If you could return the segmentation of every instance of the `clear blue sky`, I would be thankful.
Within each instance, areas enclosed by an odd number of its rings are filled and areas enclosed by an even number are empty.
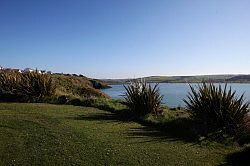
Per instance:
[[[0,65],[7,67],[20,68],[29,67],[67,73],[80,73],[90,77],[101,78],[130,78],[153,75],[189,75],[212,74],[250,74],[250,0],[171,0],[54,0],[0,0]]]

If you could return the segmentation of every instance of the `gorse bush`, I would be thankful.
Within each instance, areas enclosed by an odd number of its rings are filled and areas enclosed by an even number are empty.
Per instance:
[[[160,94],[158,86],[158,84],[154,85],[156,86],[151,86],[151,85],[142,80],[138,81],[131,82],[128,86],[123,85],[126,91],[124,95],[125,96],[125,100],[129,109],[134,112],[135,115],[138,116],[145,116],[145,115],[150,113],[154,114],[158,115],[157,114],[161,113],[161,104],[163,96],[161,95]]]
[[[55,92],[55,87],[50,76],[46,74],[39,74],[37,71],[29,73],[21,73],[15,72],[9,71],[11,72],[0,72],[0,99],[6,101],[37,101],[42,98],[48,96],[52,96]]]
[[[187,100],[184,100],[185,103],[192,119],[196,121],[200,127],[199,130],[203,135],[209,135],[212,133],[220,137],[225,135],[230,136],[238,136],[242,134],[245,129],[247,121],[246,120],[247,113],[249,112],[248,105],[249,107],[249,103],[244,103],[244,95],[236,96],[236,92],[231,90],[231,86],[229,89],[226,84],[223,89],[222,85],[217,86],[211,83],[208,84],[204,83],[196,87],[193,87],[190,85],[191,92],[189,92]]]

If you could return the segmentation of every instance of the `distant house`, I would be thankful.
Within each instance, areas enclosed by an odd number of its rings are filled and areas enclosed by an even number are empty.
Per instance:
[[[46,70],[41,70],[28,68],[26,68],[22,71],[25,73],[37,72],[37,73],[41,74],[45,74],[46,72]]]
[[[47,71],[47,74],[52,74],[52,72],[51,71]]]
[[[3,70],[4,69],[1,65],[0,68],[0,70]]]

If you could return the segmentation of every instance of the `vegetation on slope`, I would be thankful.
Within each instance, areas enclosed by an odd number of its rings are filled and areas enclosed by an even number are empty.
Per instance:
[[[52,75],[52,78],[54,82],[56,85],[56,94],[59,96],[64,95],[68,96],[87,97],[106,97],[108,96],[99,90],[99,89],[109,87],[104,82],[97,80],[90,79],[86,77],[82,77],[69,75]]]
[[[153,76],[144,78],[148,81],[153,82],[173,83],[184,83],[188,82],[189,83],[206,82],[226,82],[228,79],[233,77],[235,75],[203,75],[199,76],[171,76],[167,77],[163,76]]]
[[[231,82],[237,82],[235,83],[239,82],[237,83],[248,82],[249,84],[250,80],[250,75],[238,75],[240,76],[236,76],[231,78],[226,81]]]
[[[65,96],[69,98],[83,98],[98,97],[107,98],[109,97],[100,90],[101,88],[105,88],[109,87],[102,81],[94,79],[90,79],[86,77],[82,76],[73,75],[53,74],[54,75],[46,74],[40,74],[38,71],[26,73],[21,73],[14,71],[6,71],[2,70],[4,71],[0,71],[0,100],[4,101],[39,102],[43,102],[51,100],[61,96]]]

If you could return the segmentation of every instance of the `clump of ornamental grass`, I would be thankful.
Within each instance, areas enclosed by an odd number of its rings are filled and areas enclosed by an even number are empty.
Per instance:
[[[0,92],[1,94],[6,93],[18,93],[19,87],[19,83],[21,79],[21,75],[20,74],[16,72],[13,72],[9,71],[11,72],[0,72]]]
[[[55,91],[55,87],[50,76],[46,74],[42,74],[38,73],[38,71],[27,73],[22,73],[14,72],[10,71],[12,72],[1,72],[0,75],[0,88],[1,100],[12,101],[12,100],[17,101],[39,101],[41,98],[50,96],[54,95]]]
[[[152,114],[158,115],[162,112],[161,105],[162,100],[163,96],[160,93],[159,88],[157,83],[153,86],[149,84],[142,80],[138,80],[130,83],[126,86],[124,84],[124,87],[126,91],[124,95],[125,96],[125,100],[129,109],[137,116],[144,116],[151,113]]]
[[[21,91],[23,92],[25,96],[29,97],[30,96],[37,98],[39,98],[47,96],[52,96],[55,92],[55,87],[52,81],[52,78],[47,74],[41,74],[36,71],[34,72],[33,72],[22,74],[22,78],[20,83]]]
[[[227,89],[227,84],[223,87],[220,85],[215,85],[212,83],[203,83],[196,87],[190,86],[191,91],[187,97],[188,99],[184,101],[192,119],[196,122],[199,127],[199,132],[203,135],[208,136],[212,136],[216,139],[228,137],[239,138],[244,132],[246,128],[247,120],[247,115],[249,111],[249,102],[244,102],[244,94],[237,96],[236,91],[232,91],[231,87]]]

